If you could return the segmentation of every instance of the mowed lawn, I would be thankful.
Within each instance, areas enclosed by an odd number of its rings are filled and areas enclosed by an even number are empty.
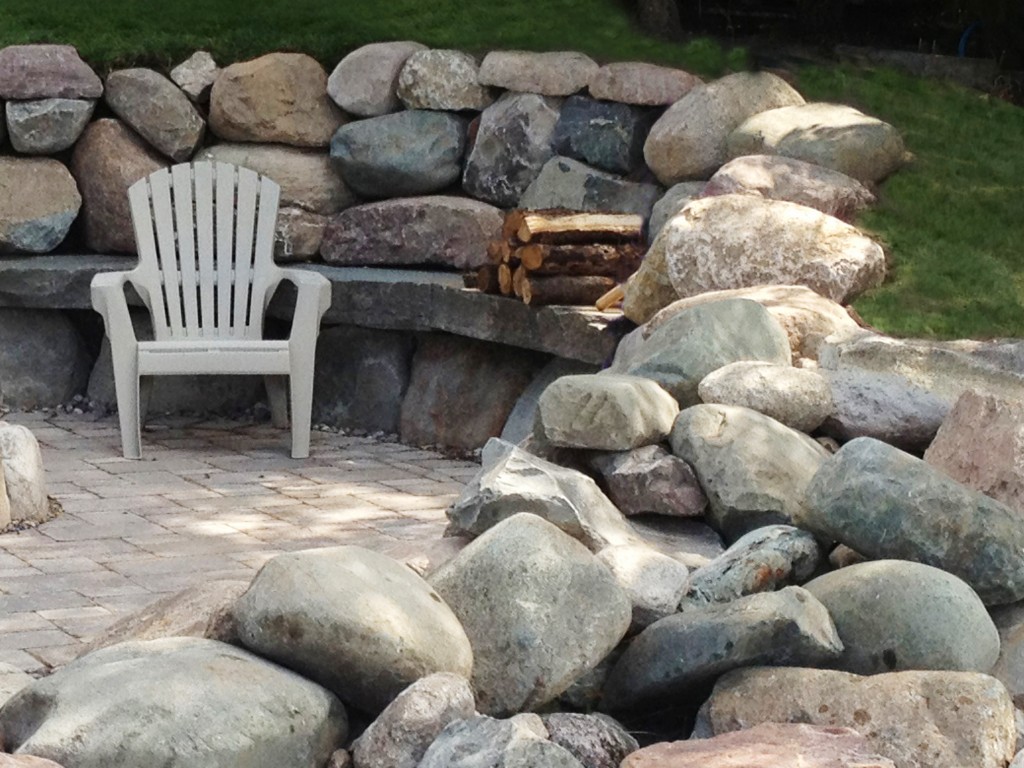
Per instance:
[[[899,127],[915,160],[882,186],[880,205],[857,222],[886,245],[892,267],[886,284],[854,305],[869,324],[896,335],[983,338],[1024,334],[1024,110],[980,93],[894,73],[839,67],[814,67],[795,73],[807,99],[848,102]],[[639,59],[677,66],[711,77],[747,66],[745,52],[704,40],[676,44],[645,37],[632,20],[627,3],[613,0],[574,0],[479,2],[392,0],[386,3],[310,0],[89,0],[1,0],[0,5],[0,45],[34,42],[70,42],[102,73],[121,66],[143,65],[166,69],[201,47],[225,64],[276,50],[305,51],[330,69],[348,50],[373,41],[411,39],[435,47],[458,48],[479,54],[493,48],[585,51],[600,62]]]

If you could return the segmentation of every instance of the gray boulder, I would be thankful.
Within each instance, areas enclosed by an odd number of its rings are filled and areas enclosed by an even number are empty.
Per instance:
[[[706,183],[701,181],[694,182],[681,182],[670,187],[652,207],[647,229],[647,242],[650,244],[654,242],[657,236],[669,219],[675,216],[691,201],[701,196]],[[676,296],[673,289],[668,301],[672,301]],[[666,276],[666,287],[671,289]]]
[[[298,207],[288,206],[279,209],[275,231],[274,258],[277,263],[285,263],[310,261],[319,255],[328,218],[323,215],[310,212]]]
[[[665,186],[689,179],[706,179],[727,160],[727,141],[731,133],[750,116],[773,108],[803,104],[803,98],[781,78],[767,72],[754,73],[742,72],[725,76],[711,83],[698,85],[671,106],[653,126],[644,148],[646,163]]]
[[[4,476],[6,496],[9,501],[10,518],[14,520],[41,523],[51,517],[41,451],[36,437],[27,427],[0,421],[0,471]]]
[[[416,52],[427,50],[426,46],[409,40],[368,44],[353,50],[342,59],[332,72],[328,80],[327,90],[333,101],[347,113],[362,117],[372,117],[398,111],[402,106],[396,94],[399,74],[409,56]]]
[[[420,679],[399,694],[352,745],[353,762],[357,768],[416,768],[429,746],[446,727],[453,722],[473,717],[476,713],[473,693],[467,679],[451,673],[436,673]]]
[[[22,689],[33,683],[36,679],[16,666],[5,663],[0,663],[0,709],[11,698]],[[31,768],[30,765],[25,768]]]
[[[64,240],[81,207],[82,199],[74,177],[61,162],[48,158],[28,158],[0,157],[0,253],[22,252],[45,253],[54,249]]]
[[[878,182],[899,168],[904,163],[904,145],[899,132],[892,126],[880,120],[865,115],[851,106],[835,104],[811,103],[770,109],[752,116],[728,136],[727,149],[729,157],[758,154],[778,154],[832,169],[866,183]]]
[[[0,99],[25,100],[56,98],[83,99],[95,99],[103,94],[103,85],[96,73],[81,59],[75,47],[69,45],[36,44],[32,45],[10,45],[0,49]]]
[[[143,68],[116,70],[107,76],[105,88],[105,100],[115,114],[131,127],[156,149],[176,162],[186,161],[194,154],[205,133],[205,121],[183,92],[170,80],[156,71]]]
[[[509,443],[493,438],[484,447],[481,470],[468,484],[460,496],[446,511],[449,521],[448,534],[478,536],[508,518],[521,512],[526,512],[542,518],[595,551],[618,544],[637,543],[636,538],[620,513],[602,493],[592,479],[581,473],[541,459]]]
[[[396,94],[407,109],[460,110],[484,110],[493,100],[490,90],[478,82],[479,68],[474,57],[462,51],[434,49],[413,51],[405,60],[398,76]]]
[[[551,141],[559,115],[559,107],[557,101],[533,94],[507,93],[482,112],[475,141],[467,158],[463,174],[463,187],[470,195],[503,207],[515,207],[532,181],[538,176],[545,163],[554,156]]]
[[[729,670],[760,665],[815,666],[836,658],[844,649],[826,609],[808,592],[799,587],[788,587],[778,592],[756,594],[727,603],[707,605],[662,619],[644,630],[628,647],[613,669],[606,685],[604,708],[610,711],[656,708],[667,703],[678,704],[699,701],[707,685]]]
[[[332,138],[330,154],[346,183],[359,194],[371,198],[414,196],[440,191],[459,179],[466,139],[466,123],[456,115],[425,110],[408,110],[398,113],[352,122],[342,126]]]
[[[506,714],[539,707],[565,691],[577,678],[594,667],[618,644],[630,624],[631,602],[607,568],[579,543],[536,515],[519,513],[488,530],[432,575],[429,581],[457,614],[473,646],[473,683],[481,713]]]
[[[82,133],[92,116],[95,106],[94,100],[54,98],[28,101],[10,102],[6,103],[6,124],[12,147],[18,152],[25,154],[55,154],[71,147]]]
[[[216,641],[192,638],[172,638],[143,642],[128,642],[92,653],[23,689],[0,710],[0,721],[7,749],[85,768],[155,765],[202,765],[211,768],[278,768],[283,765],[307,768],[321,767],[348,732],[345,712],[339,701],[322,687],[240,649]]]
[[[234,607],[240,639],[247,647],[319,681],[345,701],[366,712],[379,713],[402,691],[421,677],[436,672],[451,672],[468,677],[473,665],[473,652],[457,617],[432,588],[409,569],[386,556],[357,547],[343,546],[279,555],[267,562]]]
[[[682,70],[660,66],[645,62],[613,62],[603,66],[591,77],[588,87],[589,93],[596,99],[648,106],[668,106],[678,101],[701,82],[700,78]]]
[[[786,586],[803,584],[824,565],[825,553],[812,534],[798,528],[782,525],[771,525],[753,530],[741,537],[719,557],[692,573],[679,609],[683,610],[709,603],[723,603],[756,593],[774,591]]]
[[[599,66],[589,57],[582,53],[569,51],[539,52],[505,50],[488,52],[481,63],[478,80],[481,84],[518,92],[533,93],[548,96],[567,96],[585,88],[590,80],[599,71]]]
[[[12,522],[10,501],[6,489],[6,481],[4,475],[2,461],[0,461],[0,528],[5,528]]]
[[[691,467],[684,461],[669,453],[659,445],[649,445],[629,451],[595,455],[590,463],[600,474],[610,499],[624,515],[636,515],[648,513],[678,517],[694,517],[702,515],[707,505],[707,499]]]
[[[692,465],[709,499],[708,522],[730,540],[764,525],[780,523],[802,526],[806,515],[805,490],[828,455],[827,451],[809,437],[757,412],[737,406],[715,405],[698,405],[681,412],[672,431],[671,442],[673,453]]]
[[[833,538],[870,558],[906,559],[938,567],[959,577],[969,584],[987,605],[1006,604],[1024,598],[1024,531],[1021,527],[1019,515],[1005,505],[964,486],[923,461],[872,438],[858,438],[845,445],[823,465],[806,490],[806,504],[800,525],[820,536]]]
[[[528,209],[565,208],[572,210],[595,211],[636,214],[646,218],[663,190],[657,185],[627,181],[619,177],[597,170],[570,158],[556,156],[547,161],[519,199],[518,207]]]
[[[388,200],[351,207],[331,218],[324,236],[322,255],[326,263],[337,266],[396,266],[437,265],[464,270],[474,270],[487,262],[486,243],[499,232],[502,220],[501,211],[488,204],[466,198],[436,195]]]
[[[879,560],[849,566],[823,575],[804,585],[829,610],[844,645],[843,655],[833,664],[836,668],[863,675],[912,669],[989,672],[999,656],[1000,640],[996,627],[976,593],[957,577],[933,567],[903,560]]]
[[[717,403],[747,407],[772,418],[798,431],[809,433],[814,431],[834,412],[833,391],[828,379],[815,370],[753,361],[739,361],[715,370],[702,379],[698,387],[698,395],[704,403]]]
[[[631,632],[638,632],[656,621],[675,613],[682,597],[686,590],[689,571],[685,564],[644,544],[610,546],[598,552],[598,557],[610,570],[629,597],[632,604]]]
[[[768,155],[747,155],[733,159],[721,167],[705,185],[703,196],[740,193],[757,195],[765,198],[792,202],[807,206],[846,221],[852,220],[855,215],[875,202],[875,195],[858,181],[847,175],[816,164],[792,158]]]
[[[550,384],[563,376],[596,373],[599,368],[595,365],[557,357],[544,365],[523,392],[517,401],[503,427],[500,436],[502,440],[512,443],[519,443],[532,434],[538,413],[540,397]]]
[[[3,394],[3,403],[9,407],[26,410],[55,406],[69,402],[74,395],[82,391],[89,376],[90,359],[84,343],[71,320],[62,313],[37,309],[1,308],[0,313],[0,390]]]
[[[730,299],[691,308],[672,317],[639,344],[632,355],[622,360],[617,358],[611,371],[653,379],[663,387],[684,407],[699,403],[698,385],[706,375],[727,364],[741,360],[752,360],[787,365],[790,360],[790,347],[786,335],[777,322],[762,306],[749,300]]]
[[[583,374],[563,377],[552,383],[539,398],[539,426],[548,442],[556,446],[621,451],[662,442],[666,439],[679,412],[679,406],[671,395],[650,379],[618,374]]]
[[[611,717],[601,714],[584,714],[559,712],[542,716],[542,720],[549,733],[550,741],[564,748],[573,754],[585,768],[618,768],[625,757],[638,749],[638,742],[624,727]]]
[[[563,103],[552,139],[553,148],[558,154],[584,162],[609,172],[626,174],[639,167],[643,161],[643,146],[651,121],[646,111],[620,103],[599,101],[576,94]]]
[[[646,514],[630,518],[628,522],[631,529],[641,542],[693,569],[701,567],[720,555],[725,549],[720,535],[712,528],[702,521],[654,514]]]
[[[198,103],[208,103],[212,86],[221,71],[210,53],[206,51],[196,51],[189,58],[172,68],[169,74],[170,79],[180,88],[191,101]]]
[[[546,740],[547,732],[540,718],[532,714],[519,714],[507,720],[499,720],[484,716],[478,716],[454,722],[445,729],[427,751],[417,768],[582,768],[579,762],[565,749]]]

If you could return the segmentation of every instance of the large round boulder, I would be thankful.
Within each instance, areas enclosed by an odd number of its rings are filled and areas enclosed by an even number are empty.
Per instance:
[[[71,147],[78,139],[93,115],[95,100],[53,98],[26,101],[8,102],[6,106],[6,122],[12,147],[18,152],[24,154],[55,154]]]
[[[27,410],[56,406],[69,402],[74,395],[82,391],[89,376],[89,368],[92,363],[85,343],[71,319],[63,313],[40,309],[0,308],[0,391],[6,406]]]
[[[396,93],[401,102],[409,109],[452,110],[482,110],[494,101],[490,89],[479,83],[479,67],[475,58],[467,53],[455,50],[432,49],[414,51],[405,60],[398,76]]]
[[[702,82],[700,78],[685,71],[644,62],[612,62],[601,67],[590,79],[588,86],[589,93],[596,99],[645,106],[668,106],[678,101]]]
[[[22,100],[43,99],[47,98],[94,99],[102,95],[103,91],[102,81],[91,68],[80,57],[76,48],[70,45],[33,44],[29,45],[9,45],[0,49],[0,99]]]
[[[347,113],[362,117],[372,117],[398,111],[402,106],[396,94],[399,74],[409,56],[418,51],[426,50],[426,46],[412,41],[395,41],[368,44],[353,50],[342,59],[332,72],[328,80],[327,90],[331,98]]]
[[[105,100],[115,114],[142,136],[152,146],[175,162],[187,161],[194,153],[205,133],[205,121],[187,97],[171,80],[151,69],[133,68],[112,72],[106,79]]]
[[[0,253],[13,252],[46,253],[57,247],[65,238],[81,207],[82,199],[75,179],[64,165],[55,159],[0,157]]]
[[[584,88],[599,69],[597,63],[583,53],[569,51],[536,52],[526,51],[496,51],[488,52],[481,63],[477,81],[483,85],[493,86],[512,91],[533,93],[549,96],[568,96]]]

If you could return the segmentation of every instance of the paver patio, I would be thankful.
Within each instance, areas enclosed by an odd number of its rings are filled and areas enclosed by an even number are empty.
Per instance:
[[[352,543],[384,550],[440,537],[445,525],[444,510],[478,466],[400,444],[315,431],[309,460],[288,458],[289,433],[263,424],[178,419],[155,423],[143,432],[143,460],[122,459],[116,418],[12,412],[5,420],[29,426],[41,443],[49,493],[61,503],[65,513],[33,529],[0,535],[0,660],[36,674],[74,658],[91,635],[167,593],[217,578],[250,578],[263,562],[279,552]]]

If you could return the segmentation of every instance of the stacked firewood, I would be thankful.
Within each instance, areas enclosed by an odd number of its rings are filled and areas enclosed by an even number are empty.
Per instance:
[[[519,298],[528,305],[592,305],[613,290],[638,268],[646,249],[642,237],[643,218],[636,215],[573,212],[562,210],[512,210],[506,214],[500,238],[490,242],[487,249],[490,262],[465,278],[465,285],[485,292]]]

